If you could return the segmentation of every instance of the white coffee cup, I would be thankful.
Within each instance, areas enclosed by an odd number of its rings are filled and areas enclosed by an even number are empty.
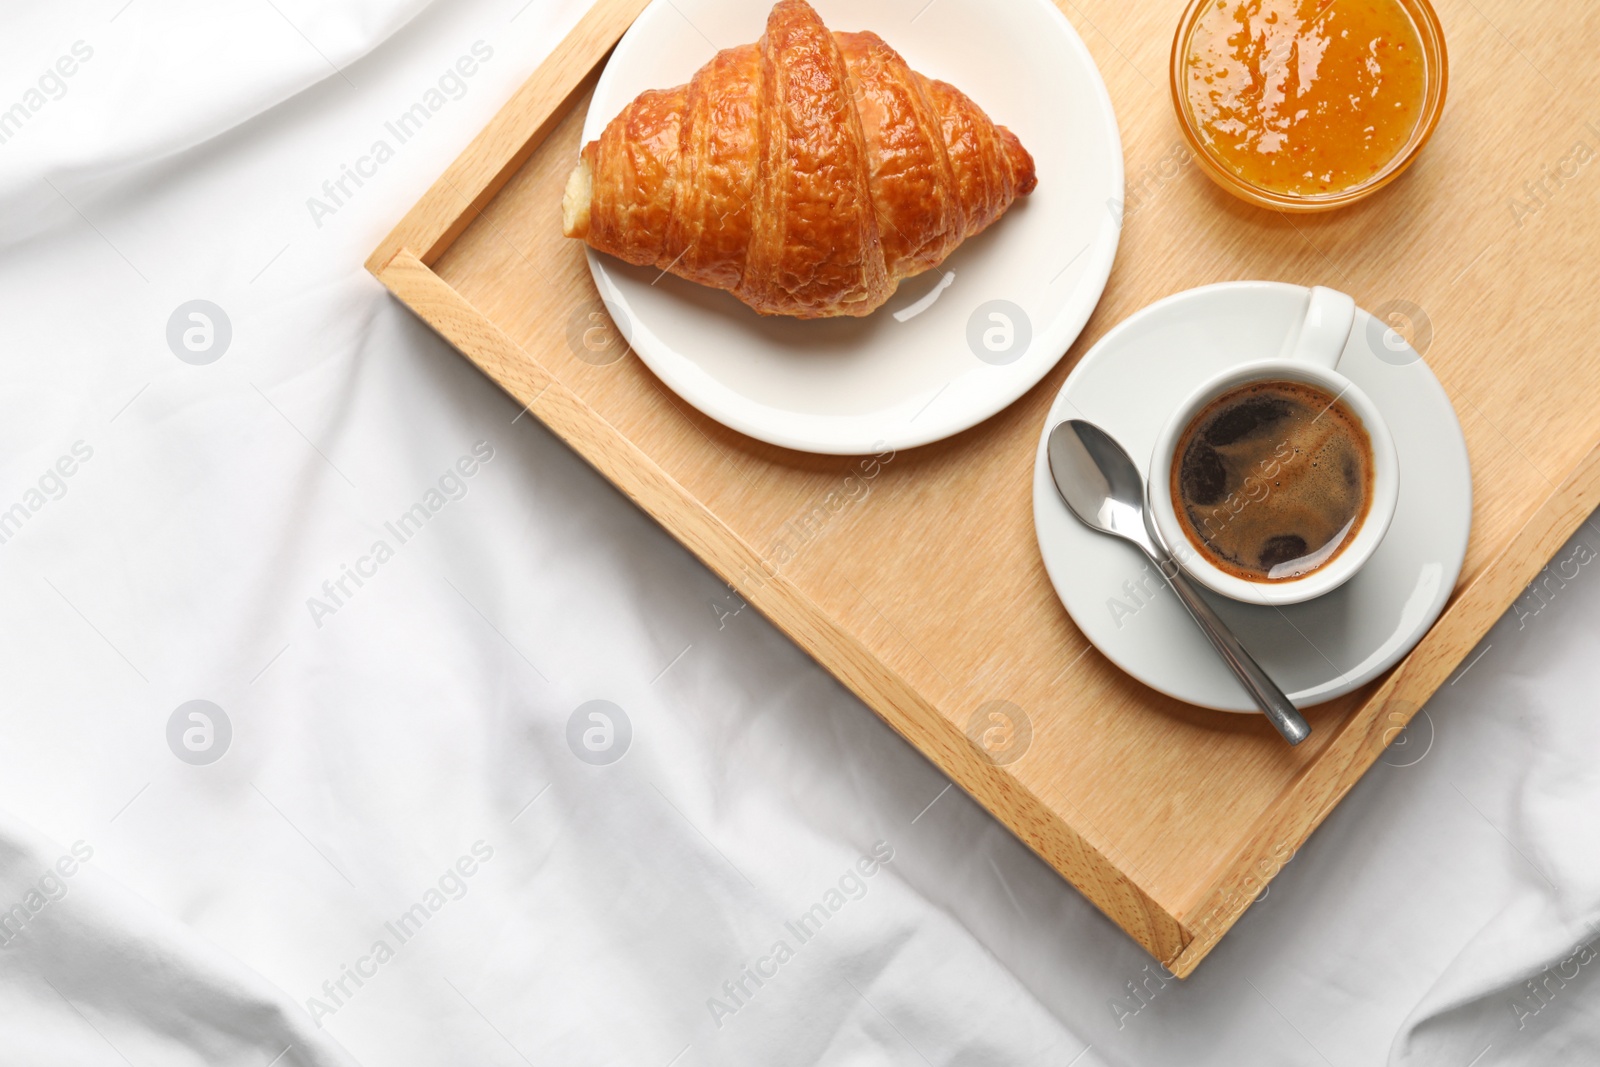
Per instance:
[[[1310,290],[1306,314],[1287,340],[1280,358],[1239,365],[1213,377],[1192,392],[1172,414],[1157,437],[1146,486],[1147,505],[1157,534],[1184,572],[1203,586],[1230,598],[1249,603],[1281,606],[1307,601],[1334,590],[1354,576],[1370,558],[1389,529],[1397,506],[1400,470],[1392,436],[1378,408],[1363,391],[1337,370],[1355,320],[1356,305],[1350,296],[1323,286]],[[1360,526],[1331,560],[1299,578],[1256,582],[1235,576],[1210,563],[1192,543],[1178,519],[1170,487],[1176,447],[1194,419],[1217,398],[1238,387],[1262,381],[1290,381],[1314,386],[1336,396],[1361,421],[1372,447],[1373,475],[1369,508]]]

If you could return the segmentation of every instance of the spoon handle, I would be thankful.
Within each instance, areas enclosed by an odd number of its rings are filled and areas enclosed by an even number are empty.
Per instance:
[[[1170,558],[1152,553],[1151,558],[1196,622],[1272,724],[1290,745],[1297,745],[1310,735],[1312,729],[1286,695],[1243,647],[1229,628]]]

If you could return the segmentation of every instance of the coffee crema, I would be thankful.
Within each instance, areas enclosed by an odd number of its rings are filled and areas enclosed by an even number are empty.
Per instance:
[[[1230,575],[1253,582],[1281,582],[1305,577],[1329,563],[1354,540],[1370,510],[1374,475],[1373,445],[1359,417],[1339,398],[1316,385],[1274,379],[1236,387],[1211,402],[1190,423],[1179,439],[1171,469],[1171,496],[1180,524],[1192,545],[1209,562]]]

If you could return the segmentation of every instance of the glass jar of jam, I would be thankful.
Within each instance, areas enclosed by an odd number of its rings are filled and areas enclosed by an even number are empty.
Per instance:
[[[1251,203],[1292,211],[1326,210],[1362,199],[1398,176],[1414,159],[1432,133],[1442,111],[1449,72],[1442,30],[1429,0],[1193,0],[1178,28],[1172,53],[1171,86],[1181,128],[1207,173],[1225,188]]]

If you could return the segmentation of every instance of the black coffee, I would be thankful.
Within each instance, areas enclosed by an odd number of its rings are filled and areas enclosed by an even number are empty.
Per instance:
[[[1202,556],[1225,572],[1250,581],[1282,581],[1303,577],[1327,564],[1354,539],[1369,511],[1373,478],[1372,445],[1363,424],[1344,402],[1319,387],[1297,382],[1269,381],[1240,386],[1213,401],[1188,425],[1177,446],[1171,477],[1172,500],[1184,532]]]

